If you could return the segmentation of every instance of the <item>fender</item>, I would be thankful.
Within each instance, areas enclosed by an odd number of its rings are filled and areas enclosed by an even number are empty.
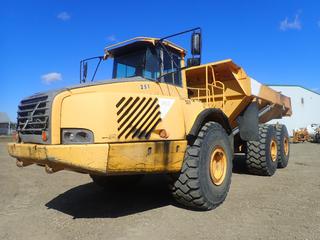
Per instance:
[[[213,108],[208,108],[210,109],[206,109],[199,113],[190,131],[187,136],[188,139],[197,136],[201,128],[206,122],[213,121],[219,123],[226,131],[229,136],[232,132],[232,129],[227,116],[225,114],[221,109]]]

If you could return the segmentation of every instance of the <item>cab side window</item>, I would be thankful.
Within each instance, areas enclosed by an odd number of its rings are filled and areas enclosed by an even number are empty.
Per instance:
[[[180,68],[180,59],[176,54],[172,54],[172,59],[167,53],[165,54],[164,55],[164,60],[163,64],[164,68],[163,73],[167,75],[164,75],[164,82],[175,85],[182,86]]]

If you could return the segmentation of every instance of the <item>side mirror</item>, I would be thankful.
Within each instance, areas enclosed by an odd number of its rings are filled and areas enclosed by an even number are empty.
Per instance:
[[[191,51],[192,55],[201,55],[201,33],[197,32],[195,32],[192,34],[192,38]]]
[[[200,58],[188,58],[187,61],[187,67],[199,66],[201,63]]]
[[[86,82],[87,76],[87,72],[88,66],[87,62],[84,62],[83,69],[83,82]]]

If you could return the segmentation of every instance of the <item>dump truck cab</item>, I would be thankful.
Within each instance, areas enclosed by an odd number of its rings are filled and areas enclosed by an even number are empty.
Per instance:
[[[197,28],[163,38],[155,38],[139,37],[106,47],[102,56],[87,59],[80,61],[80,84],[53,91],[35,94],[22,100],[18,107],[16,143],[9,143],[8,148],[10,155],[16,158],[18,167],[23,167],[33,164],[44,166],[48,173],[66,170],[90,174],[95,183],[104,186],[108,186],[117,179],[128,179],[127,184],[134,182],[133,178],[149,173],[165,173],[173,176],[173,195],[180,203],[193,208],[206,210],[211,209],[222,203],[226,196],[231,182],[233,154],[243,154],[248,156],[248,167],[253,173],[263,175],[273,175],[278,165],[283,168],[287,165],[289,156],[288,137],[285,127],[262,124],[272,119],[291,115],[291,106],[289,98],[261,84],[248,76],[244,70],[230,59],[201,65],[201,30]],[[190,58],[186,59],[187,54],[186,50],[168,41],[168,38],[192,31]],[[113,60],[112,80],[93,81],[101,62]],[[88,66],[87,62],[92,59],[98,59],[97,67],[93,71],[92,78],[88,77]]]
[[[46,167],[47,172],[53,172],[66,169],[88,173],[105,174],[127,174],[146,172],[177,171],[180,167],[186,145],[186,130],[184,114],[194,108],[188,106],[184,107],[186,101],[193,105],[188,99],[184,73],[181,69],[185,67],[184,62],[185,50],[169,42],[153,38],[139,37],[107,47],[104,56],[98,58],[104,61],[113,60],[113,66],[112,79],[99,81],[88,81],[85,62],[81,61],[81,84],[49,92],[35,94],[21,101],[18,111],[18,131],[17,140],[21,148],[17,151],[17,144],[10,146],[10,151],[16,151],[20,156],[17,161],[19,166],[29,165],[35,162]],[[196,111],[191,113],[195,116],[205,107],[198,101]],[[37,154],[25,156],[33,148],[37,148]],[[100,159],[91,159],[95,155],[99,155]],[[60,156],[52,156],[49,161],[47,156],[52,154]],[[137,154],[132,162],[133,153]]]
[[[182,78],[180,68],[184,67],[184,62],[185,50],[172,44],[172,43],[165,41],[158,45],[159,39],[151,38],[138,37],[125,42],[110,46],[105,49],[105,58],[111,57],[114,59],[113,70],[113,79],[127,78],[132,77],[142,77],[149,80],[163,82],[182,87]],[[171,72],[173,74],[167,74]]]

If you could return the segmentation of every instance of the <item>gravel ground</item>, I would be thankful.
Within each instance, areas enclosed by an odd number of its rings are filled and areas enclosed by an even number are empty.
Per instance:
[[[171,239],[303,239],[320,239],[320,144],[299,144],[291,145],[291,155],[289,166],[285,169],[278,170],[273,177],[261,177],[246,174],[240,167],[234,171],[230,192],[225,202],[215,210],[207,212],[197,212],[184,209],[176,205],[167,189],[165,179],[161,176],[148,176],[136,187],[128,191],[113,193],[104,191],[91,183],[89,176],[71,172],[63,171],[50,175],[46,174],[43,168],[33,165],[22,169],[16,168],[14,159],[8,156],[6,149],[6,143],[0,141],[0,239],[40,239]]]

